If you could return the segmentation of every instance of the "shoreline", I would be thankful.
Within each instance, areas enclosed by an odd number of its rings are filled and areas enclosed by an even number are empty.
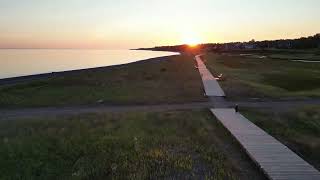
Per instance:
[[[35,74],[22,76],[12,77],[0,79],[0,86],[7,85],[12,85],[25,82],[30,82],[30,81],[46,79],[54,77],[59,77],[67,75],[70,75],[78,73],[88,72],[101,71],[106,70],[110,68],[119,67],[128,65],[136,63],[144,63],[147,61],[153,60],[156,61],[160,61],[164,59],[165,58],[175,56],[180,56],[178,55],[170,55],[168,56],[164,56],[146,59],[138,60],[137,61],[123,64],[112,65],[108,66],[104,66],[91,68],[79,69],[72,70],[62,71],[47,73]]]

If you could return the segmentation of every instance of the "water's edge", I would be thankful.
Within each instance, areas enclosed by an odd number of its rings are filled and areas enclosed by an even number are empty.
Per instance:
[[[67,75],[74,74],[82,72],[91,72],[105,70],[106,68],[110,68],[115,67],[124,66],[136,63],[145,63],[146,61],[155,60],[164,60],[162,59],[169,57],[176,56],[178,55],[171,55],[167,56],[164,56],[152,58],[150,58],[142,60],[138,60],[134,62],[127,63],[114,65],[97,67],[91,68],[80,69],[63,71],[47,73],[36,74],[23,76],[13,77],[0,79],[0,85],[10,85],[23,82],[29,82],[27,81],[46,79],[52,77],[59,77]]]
[[[76,70],[109,66],[124,64],[135,62],[140,60],[153,58],[172,55],[176,55],[178,53],[166,52],[140,51],[126,50],[56,50],[52,49],[40,50],[34,49],[28,50],[0,50],[0,79],[10,78],[33,75],[41,74],[45,74],[54,72],[58,72]]]

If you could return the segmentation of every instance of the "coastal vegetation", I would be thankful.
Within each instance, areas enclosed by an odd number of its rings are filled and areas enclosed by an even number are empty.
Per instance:
[[[221,54],[213,53],[209,53],[203,56],[206,61],[206,65],[214,75],[223,74],[225,78],[225,81],[219,81],[220,84],[226,93],[227,99],[249,99],[253,98],[268,99],[304,98],[320,97],[320,63],[311,63],[295,61],[284,59],[286,57],[295,56],[291,54],[281,54],[281,58],[279,60],[279,54],[264,55],[258,54],[245,54],[225,53]]]
[[[0,86],[0,107],[25,107],[48,106],[67,106],[74,105],[107,104],[148,104],[171,103],[179,103],[195,101],[204,101],[201,79],[198,72],[194,67],[193,57],[185,55],[177,56],[164,57],[123,65],[101,68],[95,70],[81,71],[70,74],[55,76],[47,79],[30,81],[17,84]]]
[[[80,114],[72,116],[22,118],[14,120],[0,121],[0,153],[0,179],[104,179],[108,178],[117,179],[217,179],[237,179],[248,170],[237,166],[230,161],[225,153],[219,149],[217,144],[214,140],[218,132],[225,131],[219,126],[208,110],[198,110],[194,111],[173,111],[157,113],[145,112],[86,114]]]

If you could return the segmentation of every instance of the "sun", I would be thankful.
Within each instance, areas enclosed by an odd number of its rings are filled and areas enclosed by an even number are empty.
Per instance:
[[[195,47],[199,44],[200,44],[201,41],[200,38],[195,35],[191,33],[192,34],[185,35],[183,38],[182,42],[185,44],[189,45],[191,47]]]

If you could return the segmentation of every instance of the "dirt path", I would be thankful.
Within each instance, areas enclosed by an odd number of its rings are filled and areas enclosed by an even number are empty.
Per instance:
[[[121,106],[117,105],[113,106],[106,105],[86,106],[61,107],[52,107],[36,108],[14,109],[0,109],[0,120],[9,119],[22,118],[20,117],[27,118],[41,116],[46,116],[69,115],[73,115],[87,113],[94,113],[117,112],[127,112],[134,111],[153,112],[173,110],[199,109],[208,108],[212,107],[214,105],[210,102],[192,102],[194,103],[178,104],[171,104],[149,105],[127,105]]]
[[[304,100],[277,101],[263,102],[248,101],[248,102],[243,101],[241,102],[229,102],[217,97],[210,97],[210,102],[193,102],[181,104],[170,104],[148,105],[132,105],[118,106],[120,105],[112,106],[105,105],[85,106],[61,107],[28,108],[18,109],[0,109],[0,120],[9,119],[22,118],[20,117],[27,118],[41,116],[73,115],[77,114],[86,113],[120,112],[141,111],[148,112],[152,112],[174,110],[203,109],[205,108],[222,107],[234,107],[237,103],[241,109],[246,107],[255,108],[261,108],[265,110],[268,110],[280,112],[286,111],[303,106],[310,105],[320,105],[320,99]]]

